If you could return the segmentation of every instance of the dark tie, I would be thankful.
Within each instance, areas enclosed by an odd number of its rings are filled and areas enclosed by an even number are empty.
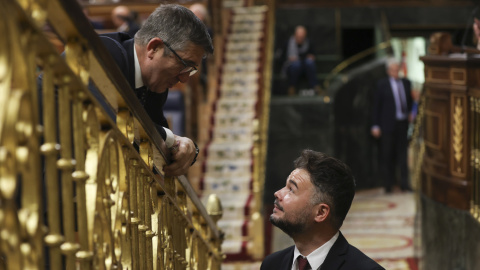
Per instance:
[[[405,93],[402,81],[401,80],[397,80],[397,91],[401,108],[401,113],[405,115],[406,114]]]
[[[298,268],[300,270],[305,270],[310,269],[310,266],[308,260],[302,256],[298,256],[297,258]]]
[[[137,88],[136,87],[135,92],[142,106],[145,106],[147,98],[148,92],[146,85],[141,87]]]

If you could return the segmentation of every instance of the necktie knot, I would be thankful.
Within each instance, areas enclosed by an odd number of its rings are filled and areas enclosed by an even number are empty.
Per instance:
[[[297,258],[298,268],[300,270],[305,270],[310,269],[310,265],[309,264],[308,259],[302,256],[298,256]]]

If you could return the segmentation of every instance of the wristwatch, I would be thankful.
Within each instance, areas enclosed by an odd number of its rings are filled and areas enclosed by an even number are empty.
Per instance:
[[[196,143],[194,142],[193,142],[195,146],[195,156],[191,164],[191,166],[195,163],[197,158],[200,151]]]

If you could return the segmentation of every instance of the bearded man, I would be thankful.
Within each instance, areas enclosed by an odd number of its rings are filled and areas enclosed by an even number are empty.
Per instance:
[[[325,270],[380,270],[384,268],[353,246],[349,244],[345,238],[339,230],[351,206],[355,193],[355,185],[354,178],[349,167],[340,161],[323,153],[308,150],[304,150],[299,158],[294,162],[295,168],[287,179],[285,187],[274,193],[275,199],[275,207],[270,217],[271,223],[281,229],[294,240],[295,245],[269,255],[263,261],[261,269],[294,270],[320,269]]]

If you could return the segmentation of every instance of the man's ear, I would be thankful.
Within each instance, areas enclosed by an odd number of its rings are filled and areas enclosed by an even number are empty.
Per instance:
[[[162,39],[156,37],[152,39],[151,39],[146,46],[147,50],[147,57],[152,58],[154,53],[163,48],[164,46]]]
[[[317,222],[324,222],[330,214],[330,210],[331,210],[329,205],[323,203],[316,205],[315,220]]]

